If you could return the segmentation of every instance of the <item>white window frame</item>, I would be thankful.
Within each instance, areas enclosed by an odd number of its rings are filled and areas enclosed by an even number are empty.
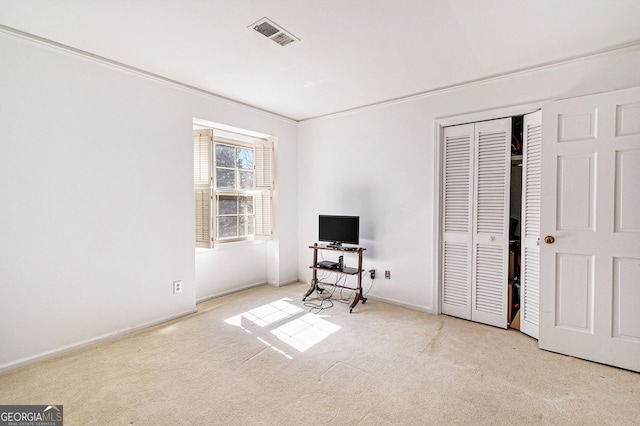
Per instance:
[[[215,238],[214,239],[215,243],[219,243],[239,241],[253,240],[255,235],[255,207],[254,203],[255,187],[255,150],[253,144],[243,142],[225,138],[217,137],[214,135],[212,143],[212,150],[213,187],[215,214],[211,216],[214,221],[213,226]],[[216,146],[218,145],[229,147],[236,149],[244,149],[251,150],[253,154],[253,187],[250,189],[238,189],[240,178],[240,171],[249,169],[239,169],[237,162],[237,150],[234,154],[235,168],[223,167],[218,167],[216,163]],[[230,237],[221,237],[220,232],[219,219],[222,217],[229,217],[232,216],[237,217],[236,226],[237,231],[236,236]],[[218,185],[217,178],[217,169],[230,170],[234,170],[236,188],[232,188],[217,189]],[[219,199],[224,196],[230,196],[237,197],[237,209],[235,215],[221,213]],[[252,217],[253,223],[253,234],[243,235],[238,235],[240,230],[240,216]],[[252,214],[241,214],[239,208],[239,197],[251,197]]]
[[[211,248],[216,244],[224,244],[230,242],[271,239],[271,220],[273,176],[272,170],[273,156],[273,142],[269,140],[252,143],[214,135],[216,130],[194,130],[194,156],[196,204],[196,247],[207,247]],[[237,189],[240,173],[243,169],[238,168],[237,159],[237,151],[234,156],[236,163],[234,168],[220,167],[224,169],[234,170],[236,188],[216,189],[217,181],[215,149],[218,144],[234,148],[249,149],[253,151],[253,189]],[[218,219],[225,216],[234,216],[239,217],[237,223],[239,228],[241,216],[251,216],[253,221],[253,233],[245,236],[220,237],[219,232]],[[239,207],[236,215],[224,215],[220,213],[219,201],[222,196],[251,197],[253,210],[249,215],[241,213]],[[199,170],[202,175],[202,161],[208,161],[208,176],[209,186],[202,184],[204,178],[200,175],[199,179],[201,183],[197,184]],[[204,160],[197,156],[197,150],[206,151],[202,146],[203,134],[208,136],[208,157]],[[205,199],[208,190],[208,211],[203,212],[207,207]],[[201,235],[208,231],[210,235],[208,239]]]

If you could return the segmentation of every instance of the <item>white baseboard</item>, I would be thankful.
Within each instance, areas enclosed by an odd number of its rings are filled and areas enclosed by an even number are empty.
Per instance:
[[[292,284],[300,283],[302,282],[297,279],[295,279],[287,281],[277,284],[274,283],[273,285],[277,287],[281,287],[286,286]]]
[[[195,300],[197,304],[216,298],[225,296],[231,294],[246,290],[264,285],[269,285],[275,287],[281,287],[292,284],[301,282],[298,279],[292,280],[280,283],[267,282],[265,281],[251,284],[217,293],[201,297]]]
[[[410,309],[428,313],[433,315],[433,309],[430,307],[425,307],[411,304],[403,302],[393,299],[386,298],[373,295],[365,295],[366,298],[371,298],[371,299],[387,303],[398,306],[404,307]]]
[[[61,347],[6,363],[0,365],[0,374],[4,373],[39,362],[66,354],[82,348],[94,345],[109,340],[113,340],[138,331],[148,328],[189,315],[197,312],[197,308],[188,311],[157,320],[151,321],[140,325],[118,330],[67,345]]]
[[[216,293],[201,297],[196,299],[196,304],[197,304],[216,298],[224,296],[253,288],[269,284],[265,281],[261,281],[263,282],[254,283],[232,289]]]

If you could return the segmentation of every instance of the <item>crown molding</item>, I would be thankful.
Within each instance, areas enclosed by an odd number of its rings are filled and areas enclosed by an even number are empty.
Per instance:
[[[548,62],[501,73],[444,86],[412,94],[363,105],[343,110],[311,117],[298,120],[298,123],[306,123],[329,118],[333,118],[354,113],[390,105],[402,103],[433,96],[495,81],[535,72],[568,64],[573,63],[608,54],[636,49],[640,47],[640,40],[634,40],[634,41],[609,47],[570,57],[559,60]]]
[[[0,32],[10,36],[70,54],[122,71],[149,79],[172,87],[177,88],[208,97],[231,105],[238,106],[293,124],[297,124],[298,120],[242,102],[178,81],[156,74],[113,60],[79,49],[19,30],[0,24]]]

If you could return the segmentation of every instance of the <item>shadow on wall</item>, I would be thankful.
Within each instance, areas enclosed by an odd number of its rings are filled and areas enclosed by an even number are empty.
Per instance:
[[[367,257],[375,258],[375,245],[371,244],[363,244],[363,240],[373,241],[382,239],[385,233],[385,224],[387,223],[388,207],[380,193],[374,195],[371,188],[360,186],[345,186],[341,185],[335,196],[335,203],[331,211],[325,214],[355,215],[360,217],[360,245],[367,247]]]

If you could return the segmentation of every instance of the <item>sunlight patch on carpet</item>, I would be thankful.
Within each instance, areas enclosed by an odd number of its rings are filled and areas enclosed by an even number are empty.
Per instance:
[[[318,315],[310,313],[300,318],[291,321],[277,328],[271,332],[273,334],[281,340],[299,351],[303,352],[326,338],[341,328],[341,327],[323,319]]]
[[[241,326],[242,318],[246,318],[262,328],[266,326],[290,317],[302,311],[302,309],[287,302],[292,299],[284,298],[264,305],[227,319],[225,322],[230,325]]]
[[[304,310],[290,303],[293,299],[283,298],[226,319],[224,322],[230,325],[239,327],[249,334],[254,334],[246,326],[252,323],[264,329],[269,329],[276,326],[276,323],[288,320],[284,323],[269,332],[280,340],[298,351],[303,352],[322,341],[342,327],[325,320],[321,315],[310,313],[298,318],[290,319],[294,316],[298,316]],[[256,338],[262,343],[291,359],[289,355],[267,341],[265,336]]]

